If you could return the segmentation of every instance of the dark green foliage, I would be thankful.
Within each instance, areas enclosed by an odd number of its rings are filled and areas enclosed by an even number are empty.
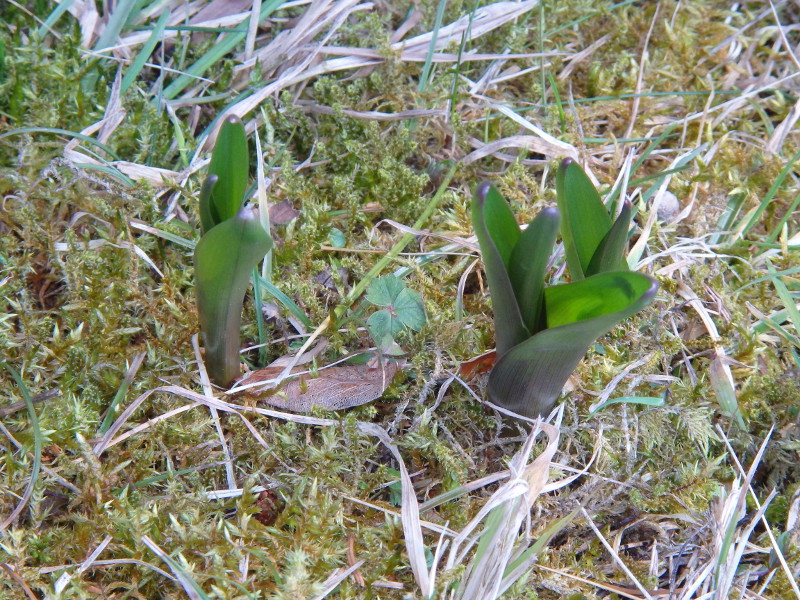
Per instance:
[[[625,244],[632,211],[629,203],[613,223],[595,189],[584,172],[572,160],[564,160],[558,175],[557,190],[563,221],[557,208],[541,211],[522,234],[505,200],[493,186],[484,182],[477,188],[472,211],[473,224],[480,244],[494,308],[498,359],[489,379],[489,394],[493,402],[518,414],[533,417],[549,413],[567,379],[594,340],[607,333],[618,323],[646,307],[654,297],[658,284],[647,276],[623,270]],[[573,283],[545,288],[546,269],[560,224]]]

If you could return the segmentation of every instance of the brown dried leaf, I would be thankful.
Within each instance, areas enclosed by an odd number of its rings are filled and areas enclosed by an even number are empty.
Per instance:
[[[308,374],[301,375],[285,384],[277,393],[267,396],[258,395],[258,400],[279,408],[299,412],[309,412],[314,405],[329,410],[341,410],[361,405],[379,398],[388,386],[399,369],[399,363],[393,360],[387,359],[375,366],[365,365],[342,365],[320,370],[316,378]]]
[[[270,222],[274,225],[280,225],[287,224],[299,215],[301,213],[295,209],[290,201],[285,200],[278,203],[271,205],[269,209]]]
[[[496,361],[496,350],[491,350],[461,363],[459,366],[459,374],[462,379],[469,380],[482,373],[489,371],[494,365]]]

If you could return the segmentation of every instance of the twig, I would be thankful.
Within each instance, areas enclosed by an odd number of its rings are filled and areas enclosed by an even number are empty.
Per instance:
[[[31,397],[31,403],[35,405],[61,396],[62,394],[60,390],[56,388],[44,392]],[[0,419],[25,409],[27,405],[25,401],[19,401],[8,406],[0,408]]]

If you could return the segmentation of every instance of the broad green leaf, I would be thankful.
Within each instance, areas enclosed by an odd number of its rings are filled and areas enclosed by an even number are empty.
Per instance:
[[[473,227],[477,236],[491,294],[494,313],[496,343],[498,355],[500,356],[529,337],[530,333],[523,320],[507,270],[507,265],[514,247],[520,235],[519,228],[508,206],[497,190],[487,182],[483,182],[477,187],[472,206],[472,215]]]
[[[234,217],[242,206],[248,181],[249,165],[248,145],[244,126],[239,118],[235,116],[227,118],[221,127],[214,148],[208,172],[210,176],[216,175],[219,179],[211,191],[210,213],[215,225]]]
[[[205,360],[211,381],[225,388],[240,374],[239,347],[242,306],[252,270],[272,247],[272,239],[260,224],[257,211],[246,206],[233,217],[214,227],[204,235],[195,248],[194,259],[197,302],[206,355]]]
[[[420,331],[425,324],[426,319],[421,295],[416,291],[405,288],[398,294],[393,305],[393,308],[398,320],[405,326],[415,331]]]
[[[389,306],[394,305],[399,294],[405,289],[405,285],[399,278],[392,274],[388,274],[377,278],[369,285],[366,298],[369,302],[378,306]]]
[[[369,330],[372,337],[379,345],[384,339],[388,337],[393,339],[395,333],[402,331],[402,326],[391,314],[388,310],[382,309],[373,313],[368,319],[367,324]]]
[[[633,208],[631,203],[626,200],[619,215],[595,252],[585,275],[589,276],[604,272],[627,270],[628,265],[624,255],[628,240],[628,232],[633,215]]]
[[[561,164],[557,174],[557,201],[562,217],[562,235],[568,267],[573,281],[578,281],[586,276],[592,258],[603,239],[611,228],[612,221],[593,184],[581,167],[573,159],[567,158]]]
[[[524,322],[530,333],[534,334],[546,327],[546,318],[544,304],[545,272],[558,232],[560,221],[559,211],[553,207],[541,211],[523,232],[512,252],[509,270],[509,275]]]
[[[476,196],[481,196],[482,208],[487,231],[494,242],[506,268],[508,268],[512,252],[521,234],[519,226],[507,203],[498,190],[488,182],[484,182],[476,189]]]
[[[549,324],[554,326],[538,333],[501,356],[490,375],[488,387],[491,401],[507,409],[527,417],[546,416],[552,410],[566,381],[589,347],[596,339],[607,333],[620,322],[646,307],[654,297],[658,286],[657,282],[640,273],[622,272],[597,275],[585,281],[546,289],[545,294]],[[592,294],[600,294],[600,303],[588,298]],[[596,285],[596,281],[602,281],[604,285]]]
[[[654,281],[641,273],[622,271],[624,272],[602,273],[577,282],[550,287],[545,290],[545,300],[548,329],[609,314],[623,311],[653,287]]]

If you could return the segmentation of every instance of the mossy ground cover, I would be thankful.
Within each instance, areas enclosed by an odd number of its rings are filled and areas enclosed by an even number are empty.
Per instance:
[[[524,222],[555,201],[554,167],[564,152],[575,152],[608,192],[621,172],[638,213],[631,242],[643,269],[662,283],[654,304],[595,344],[570,381],[551,478],[562,479],[593,460],[586,474],[538,499],[532,513],[532,537],[581,506],[585,512],[563,527],[506,598],[600,598],[610,593],[637,598],[669,590],[676,597],[795,597],[799,558],[800,360],[798,182],[798,62],[795,6],[714,2],[571,2],[538,3],[316,3],[309,6],[264,2],[258,30],[228,4],[165,2],[123,2],[99,14],[93,2],[38,2],[0,5],[0,412],[2,419],[0,486],[0,596],[10,598],[420,598],[400,515],[398,463],[361,422],[381,426],[400,450],[420,503],[503,470],[526,436],[484,404],[485,375],[461,382],[459,364],[494,348],[491,311],[468,217],[473,186],[491,177]],[[260,333],[252,295],[244,307],[243,346],[268,345],[242,354],[252,369],[291,352],[338,307],[344,307],[322,362],[374,345],[364,325],[374,306],[344,300],[415,222],[443,183],[437,209],[385,272],[397,272],[425,300],[426,327],[397,336],[409,365],[376,402],[339,413],[315,411],[319,424],[249,413],[219,415],[175,393],[155,392],[123,423],[121,440],[96,453],[108,409],[116,415],[147,391],[166,386],[202,392],[192,338],[197,332],[190,246],[200,237],[197,199],[213,119],[236,109],[261,143],[271,203],[288,202],[300,214],[276,227],[271,279],[305,316],[306,327],[275,298]],[[476,515],[498,483],[461,494],[421,514],[424,521],[458,532]],[[448,24],[473,15],[469,29],[430,53],[425,31],[441,40]],[[435,597],[449,597],[466,568],[463,563],[437,574]],[[629,396],[662,398],[661,407],[620,402],[593,413],[600,401]],[[654,215],[667,190],[681,203],[665,220]],[[735,494],[744,471],[757,459],[749,494]],[[426,528],[424,542],[432,560],[440,535]],[[360,568],[337,585],[330,577],[358,563]],[[246,408],[256,401],[218,396]]]

